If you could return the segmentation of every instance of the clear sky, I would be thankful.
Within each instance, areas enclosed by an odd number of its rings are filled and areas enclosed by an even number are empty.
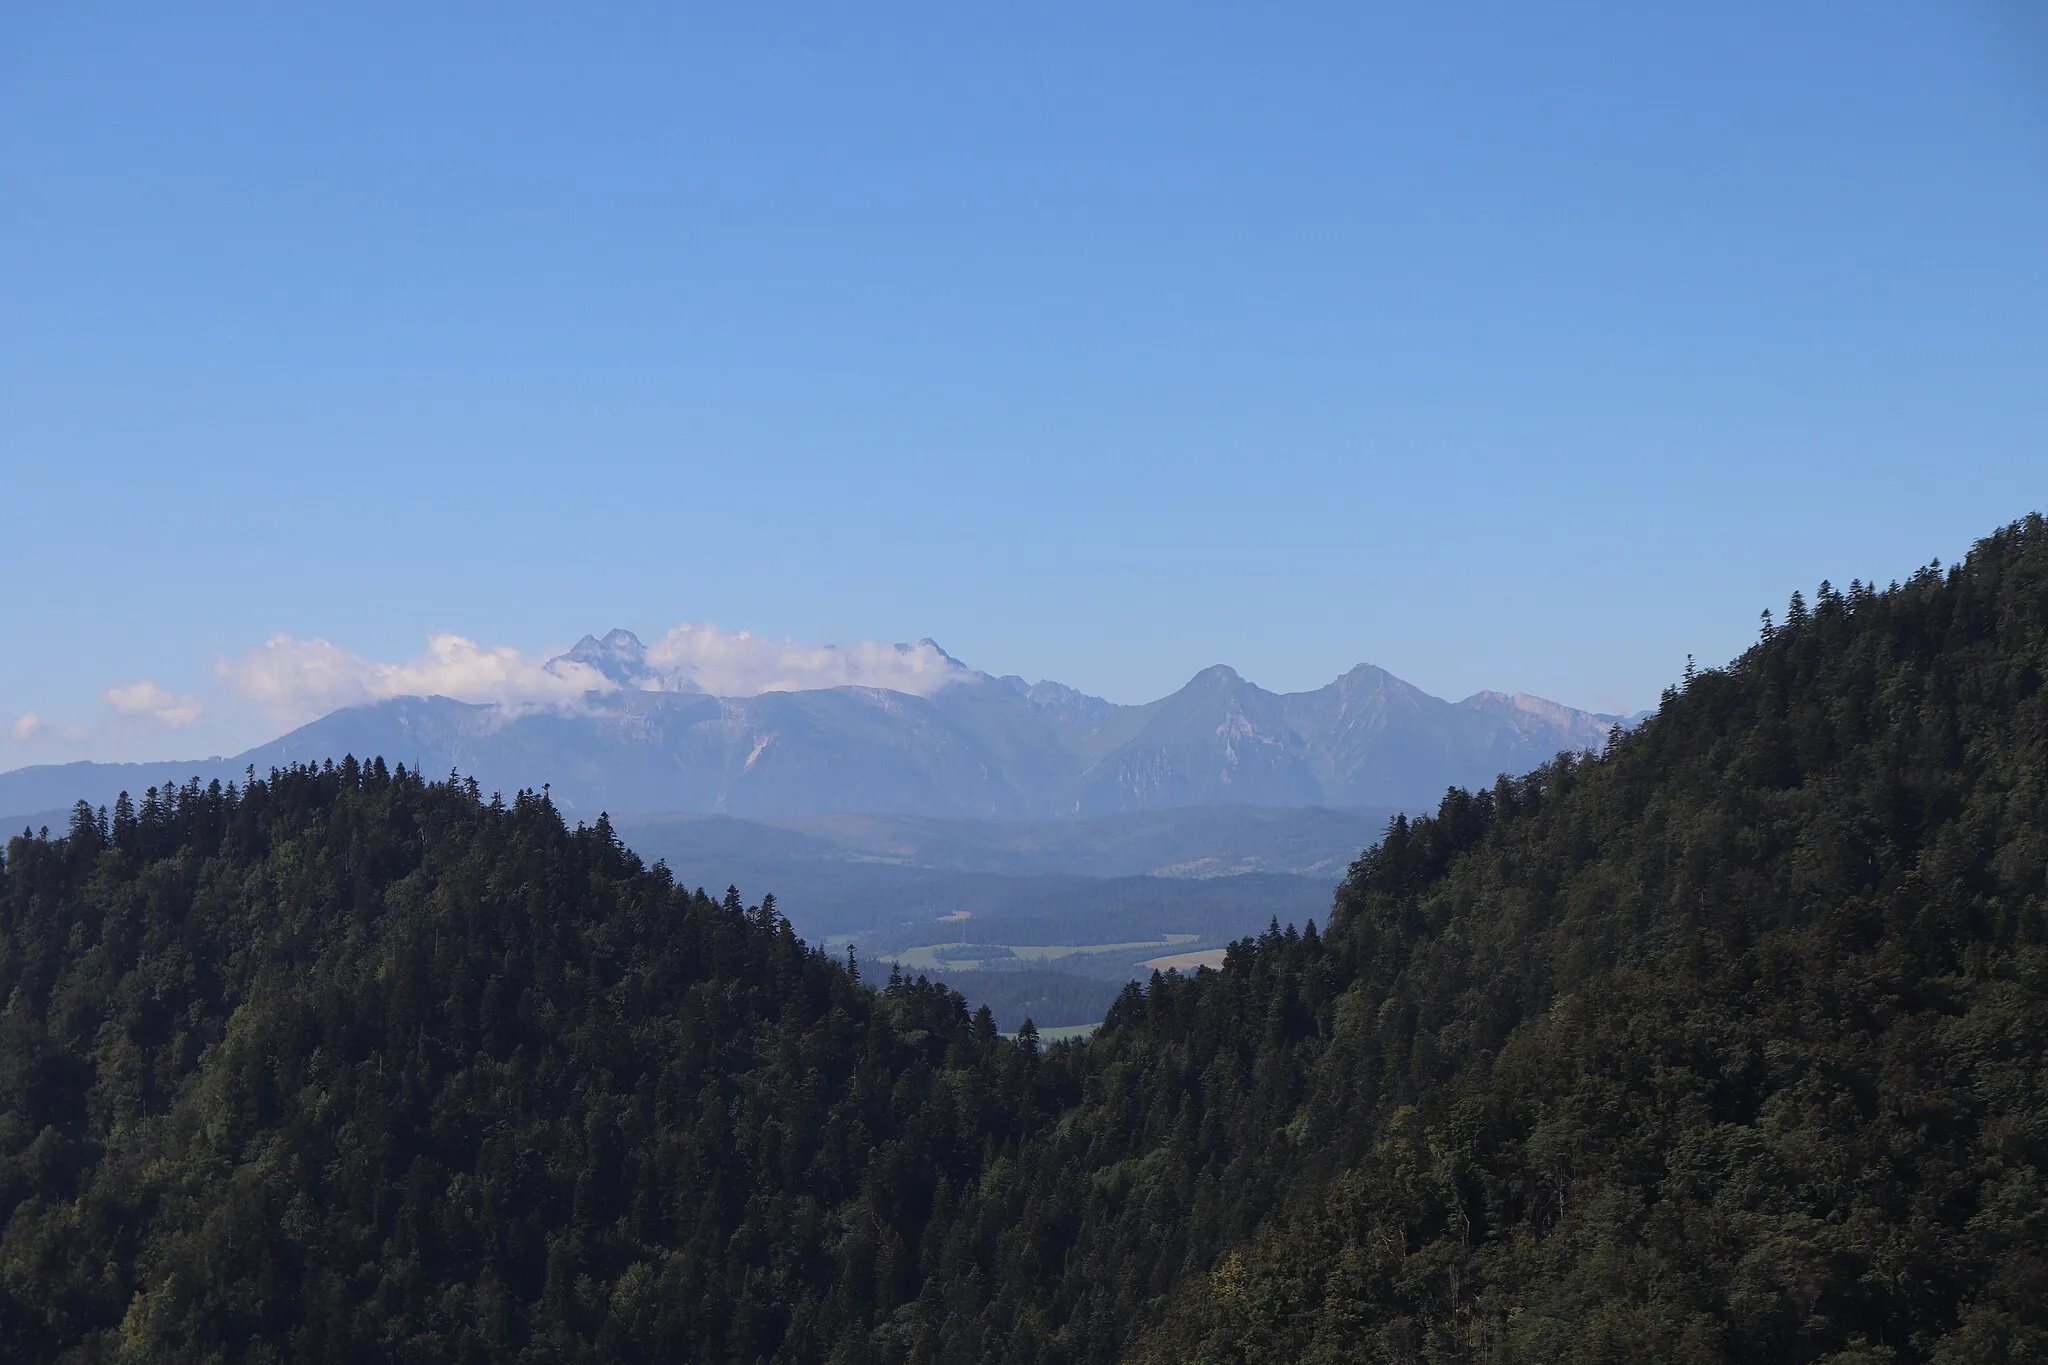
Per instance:
[[[1443,696],[1501,687],[1604,710],[1649,706],[1690,654],[1725,660],[1794,586],[1899,576],[2048,501],[2048,7],[2029,0],[1489,5],[61,5],[0,6],[0,766],[73,757],[204,756],[268,737],[249,654],[280,633],[362,669],[415,659],[442,633],[531,659],[617,624],[654,636],[683,620],[811,643],[935,639],[969,664],[1143,701],[1218,661],[1275,690],[1310,688],[1367,659]]]

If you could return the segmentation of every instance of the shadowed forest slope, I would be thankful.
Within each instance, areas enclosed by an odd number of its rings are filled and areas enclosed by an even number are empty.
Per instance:
[[[572,831],[542,798],[502,804],[374,762],[281,772],[238,789],[189,787],[74,818],[67,836],[9,843],[0,899],[0,1333],[18,1359],[973,1361],[1994,1361],[2041,1357],[2048,1304],[2048,527],[2034,517],[1891,589],[1821,587],[1732,665],[1687,677],[1639,730],[1393,825],[1349,872],[1326,926],[1278,927],[1232,946],[1223,970],[1130,986],[1088,1044],[1010,1043],[946,989],[898,979],[876,989],[794,936],[772,907],[688,892],[620,846],[606,822]]]
[[[1142,1360],[2009,1360],[2042,1356],[2048,1246],[2048,901],[2048,537],[2038,517],[1992,538],[1946,575],[1933,565],[1888,591],[1821,589],[1730,668],[1690,676],[1648,724],[1590,763],[1565,760],[1476,796],[1452,792],[1436,818],[1394,828],[1341,890],[1324,968],[1343,990],[1270,1062],[1293,1088],[1262,1150],[1251,1133],[1226,1161],[1276,1165],[1293,1198],[1242,1248],[1183,1284]],[[1188,1032],[1203,1033],[1201,988]]]

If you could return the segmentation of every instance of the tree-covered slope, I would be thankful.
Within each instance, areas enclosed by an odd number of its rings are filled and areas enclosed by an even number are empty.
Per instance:
[[[619,847],[606,826],[571,832],[541,799],[483,805],[471,790],[350,763],[287,771],[233,792],[187,787],[99,824],[83,811],[64,841],[13,841],[0,894],[0,1332],[9,1359],[694,1359],[819,1358],[893,1309],[914,1284],[917,1230],[935,1198],[965,1181],[1042,1106],[1057,1106],[1063,1079],[940,988],[900,984],[879,995],[797,940],[774,910],[687,893]]]
[[[1233,946],[1224,970],[1128,989],[1086,1046],[1011,1045],[943,990],[897,981],[875,992],[735,896],[715,905],[529,795],[506,807],[373,765],[284,772],[236,792],[192,789],[9,848],[0,895],[0,1329],[22,1359],[825,1360],[848,1362],[1379,1361],[1994,1361],[2048,1352],[2048,526],[2033,518],[1888,591],[1823,589],[1732,665],[1686,678],[1649,721],[1595,758],[1562,759],[1393,826],[1350,872],[1325,928],[1274,929]]]
[[[1592,762],[1562,760],[1486,794],[1452,793],[1436,818],[1398,827],[1353,870],[1327,940],[1335,976],[1347,983],[1296,1053],[1302,1100],[1274,1119],[1298,1196],[1211,1273],[1182,1284],[1143,1360],[1999,1360],[2040,1358],[2048,1341],[2048,715],[2048,533],[2037,518],[1993,538],[1945,575],[1932,566],[1890,592],[1821,590],[1731,668],[1690,677],[1652,721]]]

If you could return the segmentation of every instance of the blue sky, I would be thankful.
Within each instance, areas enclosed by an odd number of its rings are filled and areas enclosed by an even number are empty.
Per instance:
[[[416,659],[439,634],[532,658],[614,624],[652,636],[683,620],[801,641],[936,640],[971,664],[1142,701],[1221,660],[1275,690],[1309,688],[1366,659],[1445,696],[1493,686],[1608,710],[1649,706],[1689,653],[1718,662],[1748,643],[1760,608],[1824,577],[1892,579],[2048,499],[2048,12],[2026,0],[1666,5],[990,6],[60,6],[45,0],[0,11],[0,763],[230,752],[275,730],[289,707],[251,682],[250,653],[280,634],[364,668]]]

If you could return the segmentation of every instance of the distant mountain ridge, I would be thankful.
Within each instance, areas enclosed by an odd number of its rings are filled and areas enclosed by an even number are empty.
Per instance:
[[[434,697],[406,697],[340,710],[233,758],[181,763],[44,765],[0,774],[0,819],[196,777],[227,780],[286,763],[375,754],[438,774],[458,769],[491,791],[550,786],[555,801],[571,814],[693,812],[776,818],[843,812],[965,819],[1050,819],[1210,805],[1394,807],[1429,805],[1450,785],[1484,783],[1570,750],[1598,748],[1623,717],[1588,713],[1535,697],[1483,691],[1456,703],[1435,697],[1367,663],[1320,689],[1288,694],[1268,693],[1222,664],[1203,670],[1177,692],[1141,706],[1114,703],[1053,682],[989,676],[955,660],[929,640],[896,649],[938,661],[925,694],[854,685],[723,698],[705,693],[685,674],[661,669],[633,633],[616,629],[601,638],[587,636],[549,666],[586,665],[615,685],[568,709],[521,710]]]

